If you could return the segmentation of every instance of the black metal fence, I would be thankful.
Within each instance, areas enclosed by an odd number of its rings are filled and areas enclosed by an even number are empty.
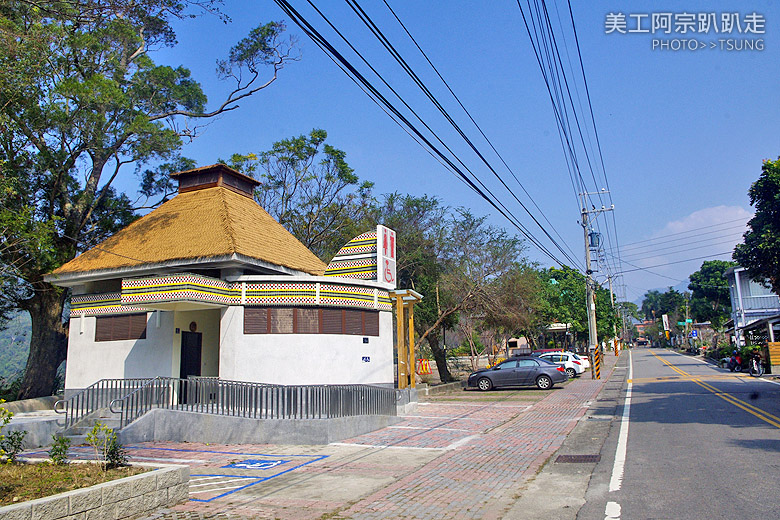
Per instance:
[[[102,407],[109,407],[110,411],[120,417],[120,429],[154,408],[170,409],[257,419],[321,419],[363,415],[396,415],[396,393],[394,389],[369,385],[274,385],[200,377],[184,379],[165,377],[157,377],[152,379],[138,380],[102,380],[65,401],[65,411],[68,415],[68,427],[88,413]],[[123,393],[119,389],[122,381],[130,382]]]
[[[107,408],[113,400],[121,398],[146,385],[152,379],[148,378],[132,378],[128,379],[102,379],[68,398],[57,401],[54,405],[54,411],[66,415],[65,422],[66,428],[71,426],[80,419],[102,408]]]

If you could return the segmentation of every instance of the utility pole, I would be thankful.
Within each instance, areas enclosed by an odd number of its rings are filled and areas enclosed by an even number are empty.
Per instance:
[[[607,208],[603,206],[600,210],[593,207],[590,211],[587,207],[587,200],[589,193],[584,192],[580,194],[581,198],[581,224],[583,228],[585,245],[586,289],[586,308],[588,319],[589,341],[589,353],[597,350],[598,346],[595,306],[595,284],[591,262],[590,220],[592,215],[594,219],[602,212],[611,211],[613,207]],[[604,190],[602,194],[608,193]],[[595,193],[592,195],[597,195],[600,193]]]
[[[685,308],[686,312],[685,317],[686,315],[685,322],[685,340],[686,344],[689,342],[688,338],[689,330],[688,332],[689,318],[689,300],[686,292],[685,294]]]
[[[616,316],[615,309],[615,301],[612,283],[612,275],[608,275],[608,279],[611,301],[612,312],[614,317]],[[617,324],[613,319],[613,343],[614,351],[617,356],[618,353],[617,325]]]

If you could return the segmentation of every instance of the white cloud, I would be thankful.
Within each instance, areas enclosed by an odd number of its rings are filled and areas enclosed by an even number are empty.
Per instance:
[[[703,209],[694,212],[680,220],[672,221],[668,223],[660,230],[652,235],[653,238],[662,237],[675,233],[685,233],[705,227],[709,227],[713,229],[700,229],[701,232],[732,228],[742,223],[746,223],[754,215],[740,206],[728,206],[722,205]]]
[[[636,289],[642,286],[646,290],[678,285],[699,268],[704,261],[717,259],[722,260],[731,260],[730,252],[742,241],[742,235],[747,228],[746,223],[753,216],[751,212],[739,206],[728,206],[722,205],[698,210],[678,220],[670,221],[663,225],[647,239],[626,244],[622,249],[622,259],[646,270],[636,270],[625,274],[626,283]],[[631,270],[636,268],[624,262],[624,270]]]

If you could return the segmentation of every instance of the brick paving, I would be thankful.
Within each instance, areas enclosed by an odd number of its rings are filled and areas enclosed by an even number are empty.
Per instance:
[[[406,518],[411,519],[448,518],[502,518],[521,482],[534,473],[559,447],[585,411],[587,402],[596,397],[615,362],[613,357],[602,372],[604,379],[595,381],[584,379],[572,382],[564,389],[555,391],[525,411],[513,413],[509,407],[487,406],[478,414],[498,418],[502,412],[510,419],[442,456],[390,486],[367,497],[340,513],[343,518],[370,519]],[[428,413],[433,406],[423,407],[424,413]]]
[[[529,389],[485,393],[467,392],[429,398],[399,424],[327,446],[214,445],[164,442],[142,443],[128,448],[132,461],[185,463],[191,466],[191,500],[170,510],[162,510],[151,518],[166,520],[265,518],[293,519],[344,518],[359,519],[502,518],[516,498],[525,480],[534,475],[563,442],[607,380],[615,363],[615,356],[606,356],[601,380],[592,381],[588,373],[562,387],[546,392]],[[278,466],[267,468],[224,468],[231,463],[280,461]]]

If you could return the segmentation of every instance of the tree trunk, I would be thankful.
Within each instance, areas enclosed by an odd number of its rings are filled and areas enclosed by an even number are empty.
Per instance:
[[[66,358],[68,334],[68,327],[63,323],[62,314],[67,291],[42,282],[37,284],[37,289],[33,297],[25,303],[24,308],[30,313],[32,325],[30,347],[27,363],[18,398],[25,399],[51,395],[55,389],[55,381],[57,368]]]
[[[432,332],[428,334],[427,339],[437,366],[437,369],[442,383],[448,383],[454,381],[454,379],[450,373],[447,365],[446,354],[446,350],[439,345],[439,337],[438,332]]]

